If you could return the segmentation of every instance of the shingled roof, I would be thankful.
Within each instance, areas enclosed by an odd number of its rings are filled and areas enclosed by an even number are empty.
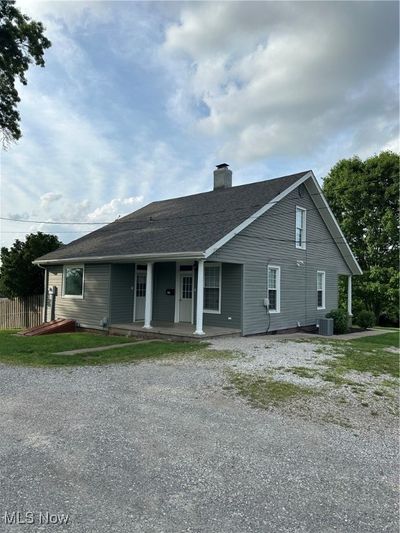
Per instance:
[[[174,253],[203,252],[225,236],[258,210],[311,171],[299,173],[259,182],[161,201],[153,202],[142,208],[54,251],[39,258],[35,262],[48,261],[52,262],[84,258],[103,258],[119,256]]]

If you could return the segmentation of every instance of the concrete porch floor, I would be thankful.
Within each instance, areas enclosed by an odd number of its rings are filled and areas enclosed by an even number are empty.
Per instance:
[[[151,329],[143,329],[143,322],[138,322],[134,323],[110,324],[109,331],[109,335],[116,335],[133,336],[143,338],[156,338],[178,340],[203,340],[216,337],[225,336],[240,336],[241,332],[239,329],[210,326],[204,326],[203,330],[205,334],[201,336],[194,335],[195,325],[188,323],[166,323],[154,324]]]

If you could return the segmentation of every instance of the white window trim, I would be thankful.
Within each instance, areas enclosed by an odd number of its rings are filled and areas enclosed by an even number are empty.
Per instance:
[[[325,284],[326,278],[326,272],[324,271],[317,271],[317,310],[325,310],[326,308],[326,297],[325,299],[326,291],[326,282]],[[318,306],[318,278],[319,274],[322,274],[322,306]]]
[[[214,267],[218,266],[219,268],[219,295],[218,310],[209,310],[204,307],[203,309],[203,313],[212,314],[221,314],[221,307],[222,285],[222,266],[220,262],[205,262],[204,265],[204,269],[205,269],[209,267]],[[205,282],[205,274],[204,277],[204,290],[206,289]]]
[[[280,313],[281,293],[281,270],[280,266],[274,265],[268,265],[267,268],[267,297],[269,301],[269,269],[273,269],[277,271],[276,282],[277,286],[276,290],[277,292],[276,305],[276,309],[274,310],[269,309],[269,305],[268,308],[268,312],[271,314],[275,314]]]
[[[295,221],[295,247],[298,249],[305,250],[306,248],[306,238],[307,218],[307,209],[299,206],[296,206]],[[303,243],[302,245],[298,245],[297,240],[297,211],[299,210],[304,212],[304,216],[303,218],[304,222],[303,235]]]
[[[63,271],[62,292],[62,298],[71,299],[84,299],[85,285],[85,265],[83,264],[69,264],[63,266]],[[80,295],[69,295],[65,294],[66,269],[68,268],[82,268],[83,272],[82,281],[82,294]]]

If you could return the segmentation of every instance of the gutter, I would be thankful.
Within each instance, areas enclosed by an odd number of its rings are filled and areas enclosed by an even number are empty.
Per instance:
[[[205,257],[205,253],[197,251],[198,252],[182,252],[143,254],[130,254],[122,255],[100,256],[89,256],[87,257],[83,256],[53,259],[38,259],[32,262],[37,265],[42,265],[81,263],[106,263],[113,262],[113,263],[141,261],[148,262],[154,261],[182,259],[201,259]]]

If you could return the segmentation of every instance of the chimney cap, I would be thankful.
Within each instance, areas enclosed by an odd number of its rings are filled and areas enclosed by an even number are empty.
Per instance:
[[[230,167],[229,166],[229,164],[225,163],[221,163],[221,164],[216,165],[216,168],[221,169]]]

